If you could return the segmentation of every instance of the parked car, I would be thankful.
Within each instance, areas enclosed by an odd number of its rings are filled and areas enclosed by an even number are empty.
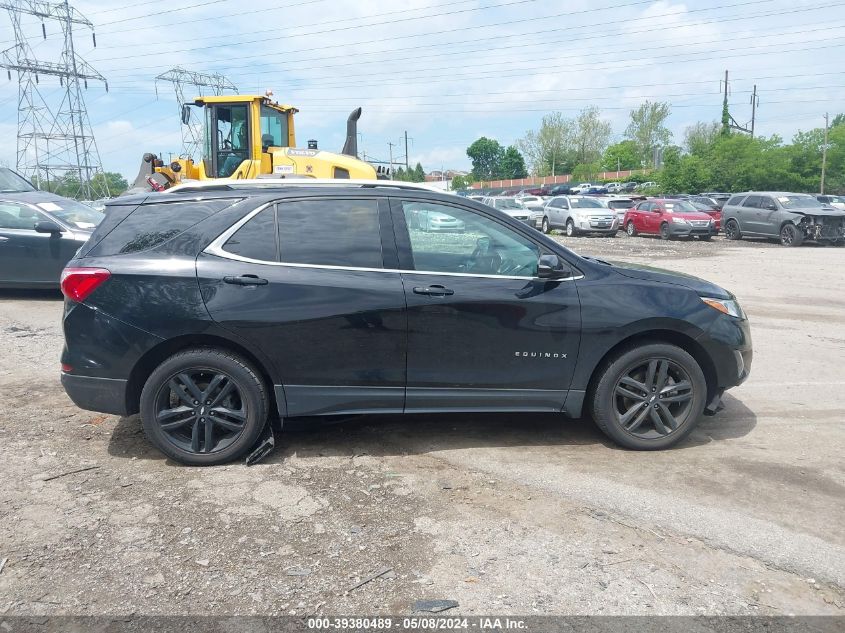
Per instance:
[[[692,196],[688,199],[692,202],[707,205],[711,208],[721,210],[725,203],[730,198],[730,194],[720,194],[706,195],[702,194],[700,195]]]
[[[549,200],[543,209],[533,211],[528,222],[546,234],[553,229],[563,229],[569,237],[589,233],[597,233],[614,236],[619,228],[619,224],[615,213],[610,210],[597,198],[581,196],[558,196]]]
[[[76,201],[53,194],[36,190],[25,180],[10,170],[0,169],[0,252],[0,288],[58,288],[62,269],[89,237],[92,231],[102,220],[104,215]]]
[[[542,197],[535,195],[520,195],[515,198],[516,201],[521,207],[530,211],[536,209],[540,209],[545,205],[545,201]]]
[[[618,222],[618,228],[622,228],[624,225],[624,216],[628,209],[634,206],[634,200],[628,197],[608,197],[606,198],[598,198],[599,202],[604,206],[612,210],[616,213]]]
[[[483,203],[489,206],[499,210],[507,214],[511,217],[521,222],[528,223],[530,218],[530,211],[526,209],[515,199],[511,197],[504,197],[495,196],[485,198]]]
[[[721,229],[721,212],[720,208],[715,207],[711,204],[707,204],[690,200],[687,201],[698,211],[708,214],[713,219],[715,232],[718,233]]]
[[[608,189],[602,185],[594,185],[580,191],[580,195],[603,195],[608,193]]]
[[[487,205],[402,183],[332,181],[290,182],[269,188],[266,181],[243,181],[225,186],[122,198],[64,271],[62,385],[81,408],[124,416],[139,413],[145,434],[165,455],[184,464],[213,465],[241,457],[270,436],[269,418],[358,413],[540,411],[592,415],[600,429],[621,446],[643,450],[666,449],[690,434],[703,413],[718,412],[724,391],[746,380],[753,357],[748,319],[731,293],[707,281],[633,264],[613,264],[583,257]],[[410,227],[412,211],[423,206],[464,221],[466,232],[434,235]],[[320,217],[321,231],[313,231],[314,217]]]
[[[635,191],[638,183],[634,182],[626,182],[621,185],[620,193],[631,193]]]
[[[747,237],[762,237],[779,239],[784,246],[800,246],[806,239],[841,246],[845,245],[845,211],[824,205],[811,195],[786,192],[747,192],[732,196],[722,209],[722,221],[725,235],[728,239],[737,240]]]
[[[581,193],[585,191],[594,186],[592,183],[586,182],[584,183],[580,183],[573,187],[571,187],[571,193],[576,194]]]
[[[635,190],[639,191],[643,191],[649,189],[657,187],[658,185],[655,181],[647,181],[635,186]]]
[[[834,208],[845,210],[845,196],[829,195],[817,195],[816,199],[823,204],[828,205]]]
[[[562,195],[567,195],[577,193],[576,188],[577,190],[578,185],[571,183],[564,183],[562,184],[558,184],[553,186],[549,188],[548,196],[552,197]]]
[[[698,211],[688,201],[669,199],[651,199],[639,203],[625,213],[624,224],[627,234],[632,237],[641,234],[651,234],[658,235],[665,240],[675,237],[696,237],[701,240],[708,241],[716,233],[713,220],[708,214]]]
[[[424,232],[451,232],[455,231],[459,232],[464,231],[465,227],[463,222],[453,216],[443,212],[439,207],[430,207],[426,205],[415,205],[408,208],[407,220],[411,229],[418,229]]]
[[[699,195],[710,199],[717,204],[720,210],[724,205],[730,198],[733,194],[721,192],[704,192]]]
[[[610,182],[605,185],[608,193],[619,193],[622,189],[622,183],[616,182]]]

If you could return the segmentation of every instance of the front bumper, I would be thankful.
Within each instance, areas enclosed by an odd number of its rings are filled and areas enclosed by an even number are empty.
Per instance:
[[[696,226],[688,224],[678,224],[673,222],[669,224],[670,230],[670,235],[675,237],[694,236],[712,236],[717,234],[713,224],[709,224],[705,226]]]
[[[600,233],[616,233],[620,227],[618,219],[615,217],[611,220],[597,220],[593,219],[583,220],[579,220],[576,225],[579,231],[583,232]]]
[[[66,392],[73,402],[79,407],[87,410],[124,416],[128,414],[126,393],[128,380],[97,377],[81,376],[63,372],[61,376],[61,382]]]

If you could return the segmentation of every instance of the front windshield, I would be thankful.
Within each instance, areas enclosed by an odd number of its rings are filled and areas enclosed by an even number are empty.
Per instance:
[[[795,208],[819,208],[824,205],[815,198],[808,195],[791,195],[787,196],[778,196],[778,200],[784,208],[790,209]]]
[[[570,203],[572,208],[603,208],[603,205],[598,200],[589,198],[570,198]]]
[[[501,199],[495,201],[495,208],[500,209],[522,209],[514,200],[508,199]]]
[[[677,200],[673,201],[664,203],[665,208],[668,213],[684,213],[697,212],[697,210],[691,203],[684,201],[680,201]]]
[[[36,206],[43,210],[48,212],[64,223],[79,229],[94,229],[106,215],[92,208],[73,200],[67,199],[56,201],[37,203]]]
[[[30,183],[10,169],[6,168],[0,168],[0,192],[4,193],[21,192],[35,191],[35,189]]]

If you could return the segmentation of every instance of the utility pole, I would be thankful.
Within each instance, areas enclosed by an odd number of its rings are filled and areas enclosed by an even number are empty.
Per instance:
[[[724,92],[722,118],[722,128],[723,134],[727,134],[732,130],[748,133],[753,137],[753,130],[754,110],[752,110],[752,125],[751,129],[740,125],[730,113],[728,103],[728,96],[730,92],[729,83],[729,73],[726,69],[723,86]],[[753,100],[756,100],[756,86],[755,84]]]
[[[407,129],[404,133],[405,155],[405,161],[406,171],[409,171],[409,165],[408,142],[408,136]]]
[[[753,88],[753,92],[751,98],[752,112],[750,133],[752,139],[753,137],[754,139],[755,129],[756,109],[759,103],[757,92],[757,88],[756,83]]]
[[[186,101],[184,90],[186,86],[197,91],[201,97],[203,87],[210,88],[213,95],[217,96],[228,90],[237,94],[238,90],[234,84],[223,75],[216,73],[209,74],[189,71],[178,66],[155,77],[155,85],[156,95],[159,81],[172,82],[175,90],[181,121],[181,110]],[[200,155],[203,142],[203,122],[183,121],[181,126],[182,136],[182,144],[181,157],[190,158]],[[193,94],[188,97],[192,99],[197,95]]]
[[[827,112],[825,114],[824,143],[822,147],[822,162],[821,171],[820,190],[820,194],[824,194],[826,165],[826,157],[828,142],[828,134],[829,116]]]
[[[17,169],[40,188],[49,184],[50,180],[69,175],[79,182],[78,197],[91,200],[110,195],[105,177],[99,183],[94,181],[95,175],[104,173],[82,94],[82,86],[87,89],[89,80],[102,81],[108,92],[107,80],[75,52],[73,37],[73,25],[91,28],[93,45],[97,47],[92,23],[65,1],[54,3],[37,0],[0,0],[0,9],[6,9],[12,21],[16,44],[0,53],[0,67],[7,69],[8,79],[12,80],[12,71],[16,72],[19,86],[18,107]],[[46,62],[37,60],[24,32],[22,21],[23,16],[32,16],[40,20],[42,36],[47,39],[46,20],[59,22],[63,38],[59,61]],[[58,77],[63,94],[57,107],[51,107],[40,90],[40,79],[46,76]]]
[[[389,148],[390,163],[391,177],[393,174],[393,148],[395,144],[391,142],[388,142]]]

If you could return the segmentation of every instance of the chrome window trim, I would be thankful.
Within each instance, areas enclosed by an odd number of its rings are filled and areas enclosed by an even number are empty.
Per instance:
[[[585,277],[580,275],[559,279],[550,279],[535,277],[499,275],[490,275],[467,273],[380,268],[374,268],[343,266],[308,264],[259,260],[238,255],[225,251],[222,247],[231,236],[256,215],[277,202],[270,202],[262,205],[247,214],[237,222],[223,232],[202,251],[207,254],[239,262],[256,264],[297,268],[365,272],[372,272],[465,277],[499,279],[556,281],[554,282],[574,281]]]

